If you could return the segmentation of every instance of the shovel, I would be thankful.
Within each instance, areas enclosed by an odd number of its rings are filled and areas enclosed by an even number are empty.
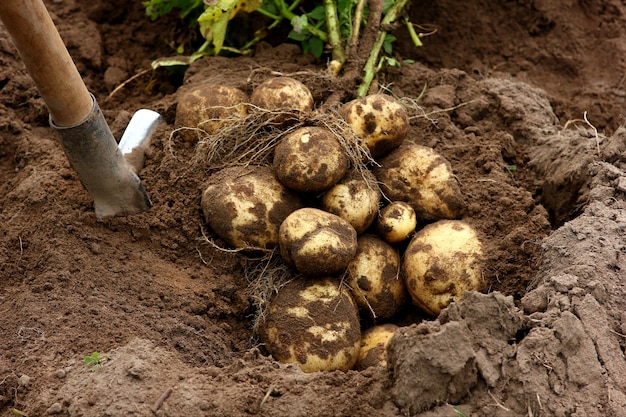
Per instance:
[[[160,118],[158,113],[145,110],[133,117],[125,133],[123,142],[124,152],[118,145],[110,130],[94,96],[88,91],[61,38],[42,0],[3,0],[0,4],[0,19],[11,36],[28,71],[49,110],[51,127],[56,131],[63,149],[71,165],[84,187],[94,200],[95,214],[100,218],[121,214],[133,214],[148,210],[152,204],[136,172],[139,168],[137,160],[143,161],[143,153],[154,127]],[[127,161],[125,154],[133,155],[134,166]]]

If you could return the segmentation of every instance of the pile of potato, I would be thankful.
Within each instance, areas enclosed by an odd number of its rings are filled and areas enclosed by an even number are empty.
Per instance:
[[[433,317],[468,290],[482,289],[482,245],[475,230],[463,220],[464,199],[449,162],[431,148],[418,145],[408,137],[409,121],[405,106],[387,94],[375,94],[343,104],[337,112],[372,159],[356,162],[349,158],[336,133],[321,125],[294,125],[292,120],[284,121],[289,130],[274,148],[272,164],[232,166],[212,174],[200,200],[205,220],[214,233],[235,249],[278,249],[284,262],[293,269],[293,277],[272,300],[259,334],[268,351],[279,361],[298,364],[305,371],[362,369],[373,364],[384,364],[386,345],[396,328],[392,321],[409,304]],[[205,84],[179,100],[176,125],[185,129],[184,139],[192,141],[220,130],[220,120],[231,122],[254,107],[292,117],[295,113],[305,116],[314,111],[314,100],[306,86],[292,77],[271,78],[257,87],[249,97],[239,89]]]

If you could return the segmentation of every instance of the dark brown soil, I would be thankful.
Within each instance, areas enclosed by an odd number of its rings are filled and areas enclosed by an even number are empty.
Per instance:
[[[626,415],[625,308],[626,258],[626,130],[622,127],[625,92],[626,6],[617,0],[469,2],[413,2],[410,20],[437,30],[420,49],[413,48],[404,30],[397,29],[397,58],[416,60],[382,73],[377,85],[410,104],[425,91],[417,105],[411,105],[409,141],[435,149],[450,162],[467,203],[463,219],[478,229],[485,248],[486,294],[471,293],[433,320],[409,307],[395,323],[402,326],[390,344],[388,367],[304,374],[297,366],[280,364],[269,356],[253,331],[257,309],[251,291],[250,261],[241,254],[217,250],[205,237],[215,238],[203,219],[200,198],[214,167],[203,164],[202,150],[172,134],[178,96],[205,81],[238,87],[248,93],[263,80],[277,74],[293,76],[309,87],[318,107],[335,92],[324,73],[325,66],[290,44],[260,44],[251,57],[201,59],[183,77],[148,70],[153,59],[174,54],[169,44],[178,34],[175,18],[150,23],[139,2],[63,0],[47,5],[90,90],[95,94],[117,138],[135,110],[144,107],[159,111],[167,122],[157,130],[140,176],[154,204],[149,212],[99,220],[48,123],[48,112],[5,31],[0,25],[0,349],[0,415],[137,416],[309,415],[313,416],[488,415],[519,416]],[[91,370],[82,360],[97,351],[104,363]],[[111,95],[122,82],[142,73]]]

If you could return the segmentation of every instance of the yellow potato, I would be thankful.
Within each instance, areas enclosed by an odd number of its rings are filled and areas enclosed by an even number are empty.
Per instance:
[[[270,168],[265,166],[252,166],[247,168],[235,167],[226,168],[209,177],[209,184],[203,193],[201,201],[201,205],[205,219],[213,231],[230,245],[237,248],[257,247],[267,249],[277,247],[279,239],[279,228],[284,219],[295,210],[301,208],[303,204],[299,196],[285,187],[276,180]]]
[[[392,97],[385,94],[374,94],[365,97],[359,98],[345,104],[340,108],[340,112],[357,137],[361,138],[374,158],[381,157],[397,147],[403,142],[407,134],[409,126],[409,120],[404,106]]]
[[[313,97],[309,89],[301,82],[295,79],[288,77],[275,77],[266,80],[255,88],[252,93],[250,99],[251,104],[266,110],[275,111],[295,111],[303,113],[308,113],[313,109],[314,103]]]
[[[387,363],[387,345],[399,327],[396,325],[389,323],[371,327],[362,333],[361,344],[357,361],[354,368],[356,370],[363,370],[372,366],[380,366],[385,367]]]
[[[246,116],[248,107],[248,95],[236,88],[222,85],[204,84],[186,93],[179,99],[176,110],[175,127],[180,129],[180,133],[185,141],[194,142],[216,132],[229,124],[237,123],[237,118]]]
[[[406,286],[413,302],[419,308],[430,315],[436,316],[453,301],[461,298],[466,291],[482,289],[483,283],[482,272],[483,248],[476,231],[468,223],[458,220],[443,220],[426,226],[415,234],[405,251],[402,265]]]
[[[405,143],[380,160],[378,166],[374,168],[373,172],[381,183],[381,191],[392,201],[404,201],[410,204],[415,211],[418,221],[430,222],[445,219],[458,219],[463,214],[465,203],[457,180],[452,171],[451,164],[442,156],[430,148],[410,143]]]
[[[261,326],[259,332],[260,338],[274,358],[283,363],[297,363],[304,372],[328,371],[337,370],[347,371],[353,367],[358,357],[361,337],[359,317],[357,308],[348,291],[341,286],[338,280],[323,278],[314,280],[295,279],[282,288],[271,302],[267,317]]]
[[[358,306],[369,315],[376,319],[387,319],[393,317],[405,304],[407,297],[405,284],[400,274],[400,268],[401,260],[398,251],[390,245],[374,235],[364,235],[358,238],[357,250],[355,255],[348,265],[348,271],[347,282]]]
[[[386,241],[390,243],[396,243],[404,241],[414,232],[417,225],[417,218],[414,210],[407,202],[396,201],[389,204],[380,210],[376,226],[378,234]]]
[[[355,255],[357,247],[357,234],[353,227],[345,220],[335,215],[316,208],[305,207],[291,213],[280,226],[279,233],[279,241],[281,256],[286,263],[292,266],[304,276],[324,276],[336,274],[344,271],[350,261]]]
[[[321,205],[323,209],[340,217],[346,220],[354,227],[358,234],[365,232],[375,220],[378,212],[378,208],[381,200],[381,194],[376,179],[370,171],[364,171],[363,173],[353,170],[348,173],[341,181],[332,187],[323,195]]]

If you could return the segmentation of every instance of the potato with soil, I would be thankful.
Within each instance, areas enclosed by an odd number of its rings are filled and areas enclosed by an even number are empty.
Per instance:
[[[414,304],[423,311],[433,316],[438,316],[442,309],[448,306],[452,301],[460,299],[466,291],[476,290],[480,291],[483,286],[482,270],[483,254],[482,244],[475,229],[464,221],[456,220],[443,220],[428,225],[415,234],[405,251],[402,265],[404,278],[408,291]]]
[[[306,207],[293,212],[284,220],[279,229],[279,244],[282,257],[285,262],[293,267],[304,276],[316,277],[332,275],[344,271],[355,254],[357,249],[357,235],[355,229],[345,220],[335,215],[316,208]]]
[[[217,172],[209,178],[209,184],[202,194],[201,205],[205,219],[213,231],[230,245],[236,248],[254,248],[271,249],[277,246],[279,241],[279,228],[284,219],[290,214],[304,205],[297,194],[283,186],[275,177],[270,167],[264,166],[251,166],[249,167],[229,167]]]
[[[414,209],[408,203],[400,201],[394,201],[389,204],[380,210],[376,224],[377,233],[386,241],[390,243],[396,243],[404,241],[414,232],[417,225],[417,218]]]
[[[372,366],[380,366],[385,367],[387,363],[387,347],[389,342],[399,327],[394,324],[389,323],[375,326],[368,329],[362,333],[361,344],[357,361],[354,368],[356,370],[363,370]]]
[[[366,170],[362,172],[356,170],[352,170],[338,183],[329,189],[322,197],[321,205],[323,209],[340,217],[346,220],[354,227],[358,235],[366,231],[377,217],[379,205],[381,201],[381,193],[376,179],[372,173]]]
[[[301,82],[293,78],[287,77],[277,77],[267,79],[255,88],[252,93],[250,99],[251,104],[265,110],[281,112],[293,112],[308,113],[313,109],[314,103],[313,97],[309,89]]]
[[[176,110],[175,127],[180,129],[180,133],[184,140],[190,142],[195,142],[215,133],[226,126],[236,123],[238,118],[246,116],[248,109],[248,95],[237,88],[223,85],[204,84],[186,93],[179,99]]]
[[[409,120],[405,107],[391,96],[384,94],[373,94],[349,102],[343,105],[339,111],[353,131],[365,144],[374,158],[379,158],[396,148],[404,141],[409,129]]]
[[[430,148],[407,142],[379,161],[379,165],[372,170],[380,182],[382,192],[392,201],[406,201],[415,211],[418,221],[429,222],[445,219],[457,219],[461,217],[464,211],[465,202],[457,180],[452,171],[451,164],[442,156]]]
[[[364,235],[358,238],[357,252],[348,265],[347,283],[351,290],[357,304],[366,314],[376,319],[388,319],[393,317],[402,309],[407,299],[407,293],[404,281],[400,275],[401,257],[396,249],[376,236],[372,235]]]
[[[282,288],[270,303],[267,315],[259,330],[260,338],[274,358],[283,363],[297,363],[304,372],[330,371],[337,370],[347,371],[353,367],[359,354],[361,335],[358,310],[348,291],[335,279],[323,278],[314,280],[308,279],[294,279]]]
[[[297,191],[311,193],[324,191],[338,182],[346,173],[349,167],[349,160],[336,136],[327,129],[319,127],[304,127],[295,130],[284,137],[276,146],[274,153],[273,165],[277,178],[286,186]]]

